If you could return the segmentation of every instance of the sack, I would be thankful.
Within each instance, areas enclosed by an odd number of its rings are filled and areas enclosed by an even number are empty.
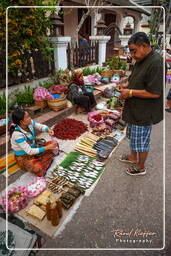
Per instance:
[[[106,98],[111,98],[114,94],[114,88],[105,88],[105,90],[103,92],[103,96]]]
[[[2,198],[2,199],[1,203],[3,208],[6,213],[7,211],[7,204],[8,206],[8,212],[17,212],[23,208],[25,208],[27,206],[28,202],[28,192],[27,188],[23,186],[18,186],[20,187],[14,187],[10,190],[8,191],[7,198],[6,197],[6,193]]]
[[[52,86],[48,89],[51,94],[59,94],[66,93],[68,91],[68,87],[63,85],[54,85]]]
[[[54,148],[52,152],[57,156],[58,154],[59,156],[59,145],[57,141],[57,138],[56,138],[52,136],[51,137],[51,141],[57,143],[57,147],[55,149]]]
[[[94,112],[89,112],[88,115],[88,121],[90,122],[90,126],[93,127],[97,125],[105,123],[104,122],[104,121],[102,117],[97,111],[92,111]]]
[[[114,120],[109,118],[105,120],[105,123],[110,126],[112,126],[117,122]]]
[[[39,86],[35,89],[34,94],[33,96],[34,100],[40,101],[54,99],[54,98],[49,92],[47,89],[40,86]]]

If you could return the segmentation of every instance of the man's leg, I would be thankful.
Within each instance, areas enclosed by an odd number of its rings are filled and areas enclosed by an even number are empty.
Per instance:
[[[133,162],[137,163],[138,159],[138,153],[136,152],[131,151],[130,155],[128,155],[128,159]]]
[[[134,175],[141,175],[146,173],[145,166],[145,162],[147,158],[149,150],[150,142],[151,126],[133,126],[132,132],[131,143],[131,147],[132,151],[135,151],[139,153],[137,153],[138,159],[138,163],[133,167],[127,169],[127,174]]]
[[[131,152],[128,156],[128,159],[132,162],[133,162],[137,163],[138,159],[138,157],[137,152],[136,152],[132,150],[131,141],[132,127],[132,125],[130,124],[128,124],[126,132],[126,136],[130,141],[130,148]]]
[[[140,152],[138,153],[139,159],[139,160],[136,166],[137,169],[140,170],[144,169],[145,165],[145,162],[147,158],[148,154],[148,152]]]

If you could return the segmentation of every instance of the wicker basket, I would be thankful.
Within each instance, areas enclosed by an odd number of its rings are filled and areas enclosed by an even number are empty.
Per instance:
[[[67,102],[66,97],[65,95],[60,95],[62,96],[58,99],[50,100],[48,100],[48,104],[49,108],[55,111],[58,111],[63,109],[67,106]]]
[[[114,72],[113,70],[104,70],[103,72],[102,70],[101,76],[104,77],[111,78],[113,76]]]
[[[47,101],[45,100],[40,101],[36,100],[35,101],[35,105],[37,106],[41,106],[39,107],[45,108],[47,105]]]
[[[125,75],[125,71],[123,70],[113,70],[113,73],[116,74],[117,74],[121,77],[123,77]]]

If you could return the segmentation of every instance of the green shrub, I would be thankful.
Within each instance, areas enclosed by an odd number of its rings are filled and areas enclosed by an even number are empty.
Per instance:
[[[83,74],[84,76],[93,75],[94,73],[98,73],[101,74],[104,69],[105,68],[99,67],[98,67],[91,69],[88,67],[83,69]]]
[[[22,105],[24,104],[24,105],[28,104],[29,105],[33,104],[34,101],[33,96],[34,92],[34,88],[31,88],[31,86],[25,86],[25,88],[23,92],[18,92],[16,95],[16,103],[17,101],[18,105]]]
[[[114,55],[111,60],[107,61],[106,63],[109,67],[110,70],[126,70],[127,65],[124,61],[120,61],[120,60],[119,56],[115,55]]]
[[[53,81],[49,80],[43,82],[39,82],[39,86],[41,86],[47,89],[48,89],[54,84]]]
[[[0,96],[0,115],[5,115],[6,111],[6,97],[5,92],[1,95]]]
[[[101,73],[106,69],[102,67],[97,67],[96,70],[96,72],[100,74],[101,76]]]
[[[61,76],[64,72],[64,70],[60,69],[59,70],[58,69],[52,77],[51,75],[51,78],[54,84],[60,84],[60,80]]]

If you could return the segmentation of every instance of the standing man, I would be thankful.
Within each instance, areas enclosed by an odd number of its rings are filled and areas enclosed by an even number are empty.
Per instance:
[[[84,62],[80,64],[82,64],[82,65],[86,64],[88,56],[89,56],[90,52],[89,45],[87,39],[82,35],[84,34],[79,34],[78,36],[79,40],[80,54],[80,58],[81,62]]]
[[[127,174],[135,176],[138,175],[142,175],[146,174],[145,162],[149,151],[151,130],[153,124],[159,123],[163,118],[163,60],[161,56],[153,51],[150,45],[150,42],[147,36],[144,32],[137,32],[130,38],[128,42],[130,53],[132,57],[136,62],[133,69],[128,81],[127,87],[121,89],[121,94],[120,98],[125,100],[125,104],[123,112],[123,120],[128,123],[127,132],[127,136],[130,140],[130,147],[131,151],[130,155],[125,155],[121,156],[120,161],[127,162],[135,164],[126,170]]]

